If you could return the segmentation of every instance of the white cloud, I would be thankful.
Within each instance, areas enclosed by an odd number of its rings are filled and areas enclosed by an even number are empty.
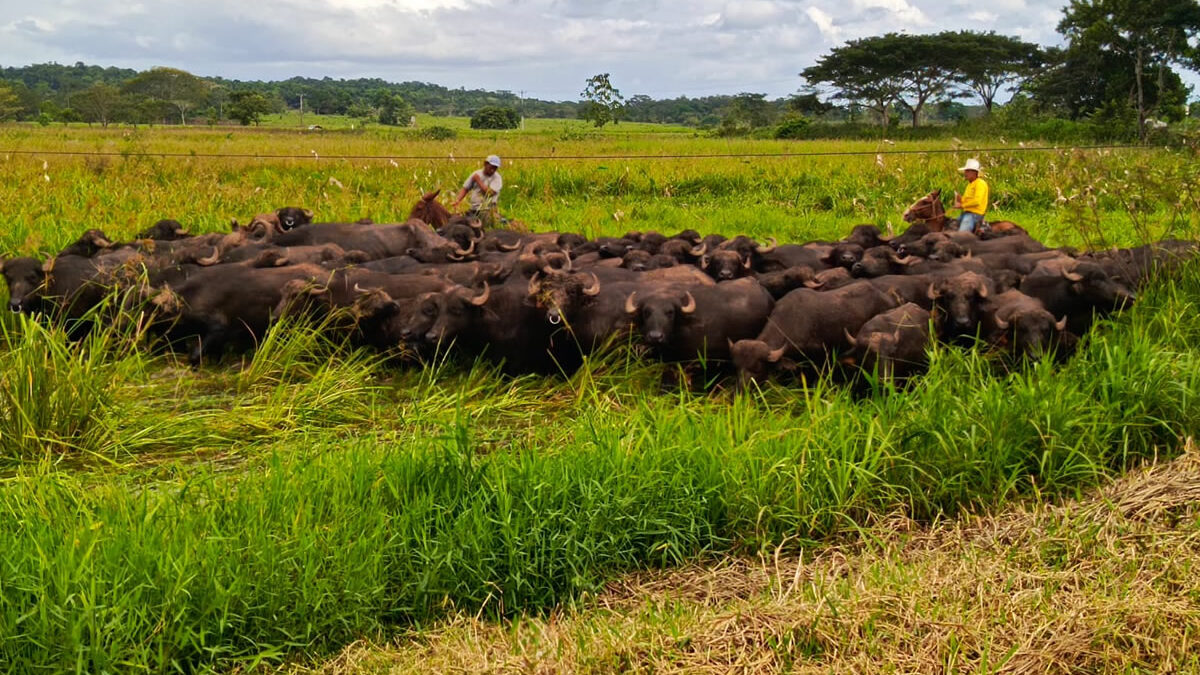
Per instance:
[[[841,32],[834,24],[833,17],[819,8],[815,7],[808,7],[805,12],[809,19],[815,24],[822,35],[828,40],[832,42],[838,40]]]

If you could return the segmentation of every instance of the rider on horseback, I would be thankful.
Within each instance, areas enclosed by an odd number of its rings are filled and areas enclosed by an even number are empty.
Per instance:
[[[956,192],[953,207],[962,209],[962,213],[959,217],[959,231],[974,232],[978,226],[982,224],[988,206],[989,194],[988,183],[979,177],[981,166],[977,159],[972,158],[967,160],[964,166],[959,168],[968,181],[967,188],[961,196]]]

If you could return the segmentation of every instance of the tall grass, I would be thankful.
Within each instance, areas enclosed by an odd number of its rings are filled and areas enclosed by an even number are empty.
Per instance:
[[[1069,364],[1031,363],[997,378],[994,363],[971,352],[935,351],[930,373],[909,391],[882,390],[862,396],[822,381],[802,390],[774,388],[730,399],[592,392],[574,399],[565,391],[550,424],[497,444],[469,406],[471,397],[530,397],[523,379],[506,384],[485,371],[460,380],[462,397],[429,382],[409,394],[432,405],[455,416],[408,420],[427,433],[350,441],[333,434],[310,434],[301,445],[282,438],[252,472],[224,473],[198,469],[151,483],[118,473],[98,483],[84,475],[24,469],[0,488],[0,660],[21,671],[191,670],[273,661],[298,652],[318,652],[390,626],[424,622],[456,607],[496,615],[547,607],[595,589],[615,572],[650,565],[671,565],[704,554],[810,544],[854,530],[857,524],[899,508],[923,519],[1028,493],[1067,493],[1173,446],[1200,423],[1200,362],[1185,337],[1199,332],[1200,271],[1191,266],[1175,285],[1157,287],[1112,327],[1099,329]],[[282,375],[243,370],[276,386]]]

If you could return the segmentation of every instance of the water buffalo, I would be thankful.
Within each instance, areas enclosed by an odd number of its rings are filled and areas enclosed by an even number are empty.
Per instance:
[[[847,334],[847,340],[853,348],[852,357],[864,371],[872,372],[885,379],[905,378],[923,369],[927,361],[926,352],[931,342],[930,323],[930,312],[914,303],[907,303],[880,314],[867,321],[854,336]]]

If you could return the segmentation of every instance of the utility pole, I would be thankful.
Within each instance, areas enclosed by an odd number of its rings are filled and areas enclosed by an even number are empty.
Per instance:
[[[299,112],[300,121],[300,125],[303,129],[304,103],[304,95],[302,92],[299,96],[300,101]]]
[[[521,118],[520,125],[521,131],[525,130],[524,100],[525,90],[519,90],[519,103]]]

